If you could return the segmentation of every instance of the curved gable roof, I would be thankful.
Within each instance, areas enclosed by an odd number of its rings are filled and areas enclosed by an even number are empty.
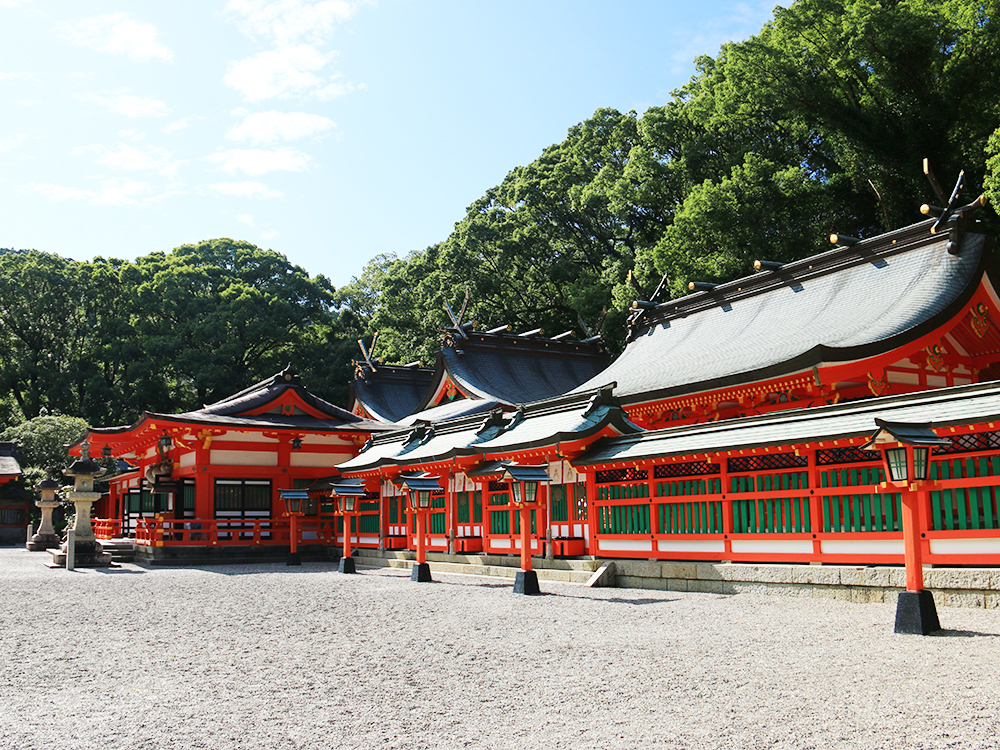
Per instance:
[[[607,370],[576,389],[581,391],[612,379],[618,383],[615,393],[625,404],[684,395],[805,371],[812,367],[855,360],[889,351],[932,330],[957,311],[978,287],[987,253],[985,236],[966,233],[956,253],[949,252],[949,236],[930,234],[930,221],[850,247],[842,248],[727,284],[657,306],[647,317],[622,354]]]
[[[436,373],[435,386],[447,375],[463,390],[474,398],[489,399],[509,405],[523,404],[555,397],[570,391],[599,373],[608,365],[607,354],[601,345],[580,342],[481,332],[466,331],[461,338],[448,337],[439,355]],[[420,408],[426,408],[436,389],[431,388]]]
[[[397,366],[378,364],[375,368],[364,367],[350,384],[351,392],[349,401],[353,407],[355,403],[359,404],[375,419],[388,422],[397,422],[412,414],[423,401],[435,378],[435,369],[412,366]]]

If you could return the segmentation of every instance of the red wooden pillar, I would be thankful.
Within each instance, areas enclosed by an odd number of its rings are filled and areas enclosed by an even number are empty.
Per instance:
[[[720,484],[722,503],[722,515],[724,539],[724,552],[728,558],[732,552],[732,542],[731,537],[733,533],[734,529],[732,506],[732,501],[727,499],[727,494],[729,491],[728,462],[727,458],[723,456],[718,456],[718,460],[720,465]]]
[[[520,515],[521,537],[521,569],[525,571],[531,571],[530,526],[530,515],[531,509],[527,507],[522,507],[519,511]]]
[[[659,533],[661,528],[660,519],[660,503],[658,503],[655,491],[655,467],[651,465],[647,467],[648,474],[647,479],[647,496],[650,506],[651,549],[654,557],[659,553],[656,538]]]
[[[823,510],[822,497],[816,493],[820,490],[820,472],[818,468],[816,450],[811,448],[807,451],[808,465],[807,469],[808,473],[809,490],[810,530],[812,535],[813,555],[819,558],[822,553],[822,541],[817,537],[823,528]]]
[[[921,518],[920,505],[926,501],[927,495],[926,490],[914,490],[908,488],[901,493],[902,501],[902,523],[904,546],[904,559],[906,575],[906,591],[920,591],[924,590],[922,565]]]
[[[445,488],[445,497],[446,501],[445,510],[446,527],[445,531],[447,536],[447,552],[451,555],[455,554],[455,544],[457,520],[457,516],[455,494],[453,490],[453,474],[450,469],[444,472]]]
[[[590,469],[585,473],[587,504],[588,551],[591,556],[598,556],[598,551],[597,539],[598,523],[596,470]]]

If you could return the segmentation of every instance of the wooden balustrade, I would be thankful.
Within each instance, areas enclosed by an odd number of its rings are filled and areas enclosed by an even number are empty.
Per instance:
[[[122,531],[122,524],[121,520],[111,519],[92,518],[91,521],[93,531],[96,539],[102,539],[107,540],[120,538]]]

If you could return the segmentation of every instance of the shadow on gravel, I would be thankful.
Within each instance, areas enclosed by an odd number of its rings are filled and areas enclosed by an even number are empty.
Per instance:
[[[95,572],[107,575],[133,575],[137,574],[141,575],[150,572],[144,569],[127,569],[120,567],[108,567],[106,568],[94,568]]]
[[[601,601],[632,605],[643,605],[669,603],[678,601],[678,598],[662,599],[650,598],[630,599],[619,597],[614,597],[606,599],[602,599],[593,597],[583,597],[567,594],[551,594],[554,596],[559,596],[565,598],[575,598],[586,599],[592,601]]]
[[[995,638],[1000,637],[1000,634],[994,633],[985,633],[973,631],[957,630],[951,630],[943,629],[927,634],[932,637],[986,637]]]

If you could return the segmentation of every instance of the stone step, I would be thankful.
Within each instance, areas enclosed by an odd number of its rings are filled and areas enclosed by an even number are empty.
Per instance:
[[[509,558],[498,556],[453,556],[428,553],[427,557],[432,573],[472,575],[513,580],[520,569],[518,558]],[[536,563],[533,559],[532,568],[536,571],[538,579],[583,585],[588,582],[599,565],[598,561],[540,560]],[[368,555],[367,550],[355,552],[356,565],[363,567],[387,567],[409,570],[415,562],[415,553],[404,555],[391,553]],[[469,558],[468,561],[453,558]]]
[[[130,540],[114,539],[116,540],[101,540],[99,543],[103,551],[112,555],[112,560],[117,563],[124,562],[134,562],[135,558],[135,554],[134,543]]]

